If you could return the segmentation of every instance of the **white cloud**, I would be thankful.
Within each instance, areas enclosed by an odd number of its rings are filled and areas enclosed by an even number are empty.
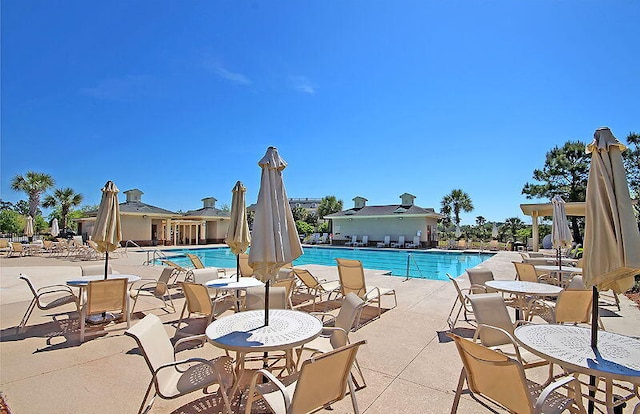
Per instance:
[[[219,77],[226,80],[239,85],[251,85],[251,80],[241,73],[233,72],[229,70],[223,66],[218,62],[207,59],[204,64],[207,69],[215,74]]]
[[[292,88],[296,91],[307,94],[314,95],[316,91],[316,87],[312,84],[310,80],[304,76],[290,76],[289,79]]]

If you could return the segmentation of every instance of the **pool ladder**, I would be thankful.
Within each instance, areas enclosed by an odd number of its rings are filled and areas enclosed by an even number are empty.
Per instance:
[[[407,260],[406,271],[405,279],[402,281],[407,281],[411,279],[409,275],[410,267],[410,263],[413,259],[413,264],[414,264],[418,272],[421,277],[423,276],[421,271],[415,259],[411,253],[410,252],[407,256]]]
[[[155,249],[151,251],[146,251],[147,255],[147,260],[142,264],[146,266],[150,265],[155,266],[156,262],[157,263],[158,259],[167,259],[167,257],[161,250]],[[152,256],[150,259],[150,254],[152,254]]]

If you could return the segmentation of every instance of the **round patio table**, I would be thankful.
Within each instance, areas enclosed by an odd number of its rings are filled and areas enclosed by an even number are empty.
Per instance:
[[[236,291],[235,304],[235,308],[237,312],[240,310],[241,298],[239,295],[238,291],[247,289],[253,287],[263,287],[264,283],[254,277],[241,277],[237,281],[235,277],[230,278],[225,278],[209,280],[205,284],[206,287],[218,290],[227,291]]]
[[[231,395],[234,395],[244,373],[245,354],[253,352],[285,351],[285,368],[291,373],[295,368],[292,350],[297,347],[311,341],[320,335],[323,326],[319,319],[307,313],[299,311],[282,309],[270,309],[269,314],[269,326],[264,325],[265,310],[257,310],[238,312],[213,321],[206,329],[205,333],[209,341],[214,345],[223,349],[236,352],[238,378]]]
[[[614,401],[613,380],[628,382],[640,386],[640,340],[619,334],[598,330],[597,346],[594,350],[591,346],[591,329],[568,325],[523,325],[515,329],[515,337],[522,346],[531,352],[545,359],[566,369],[605,379],[605,401],[595,401],[606,404],[608,414],[612,414],[614,406],[634,397],[632,389],[630,396],[623,396],[620,400]]]
[[[558,274],[555,278],[561,286],[565,286],[567,283],[569,281],[564,278],[569,277],[576,274],[582,274],[582,268],[571,266],[544,265],[535,265],[535,270],[552,273]]]
[[[556,297],[563,289],[561,287],[544,283],[514,280],[491,280],[484,283],[486,286],[502,292],[509,293],[515,296],[519,306],[516,310],[516,320],[520,320],[520,311],[523,315],[526,319],[528,316],[528,301],[526,300],[526,296],[544,297]]]

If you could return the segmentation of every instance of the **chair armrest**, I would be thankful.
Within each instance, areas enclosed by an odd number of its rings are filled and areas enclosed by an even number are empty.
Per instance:
[[[547,385],[542,391],[536,400],[534,406],[534,413],[541,413],[545,401],[551,394],[553,392],[559,388],[567,385],[572,382],[574,382],[574,389],[575,395],[574,400],[582,407],[582,402],[577,400],[582,398],[581,387],[579,380],[575,377],[569,376],[565,376]]]
[[[195,335],[179,339],[173,346],[174,350],[174,356],[178,351],[177,347],[183,343],[184,343],[197,340],[202,341],[206,341],[207,339],[206,334],[198,334],[200,335]]]
[[[159,284],[165,284],[157,280],[151,279],[141,279],[131,284],[131,290],[136,289],[142,289],[148,287],[155,286]],[[142,282],[144,283],[139,283]]]
[[[505,329],[490,325],[482,324],[478,324],[478,328],[472,340],[476,341],[479,336],[482,329],[490,329],[498,331],[504,334],[514,347],[515,353],[517,358],[520,363],[523,363],[522,359],[516,339],[507,331]]]
[[[46,286],[38,289],[37,291],[37,295],[40,296],[44,294],[56,293],[63,292],[69,293],[75,296],[74,292],[73,291],[69,286],[65,285],[49,285],[51,286]]]
[[[178,367],[181,365],[195,363],[200,363],[205,364],[210,366],[213,372],[215,372],[215,367],[214,363],[204,358],[194,357],[186,359],[169,362],[161,365],[154,371],[153,376],[154,381],[160,371],[167,368],[174,368],[180,372],[182,372]]]
[[[487,287],[483,285],[473,284],[467,289],[470,290],[472,293],[473,289],[480,289],[484,291],[484,293],[487,293]]]
[[[335,319],[335,315],[332,314],[328,312],[310,312],[309,314],[314,316],[319,319],[320,319],[321,322],[325,323],[324,317],[328,317],[332,319]]]
[[[285,385],[272,374],[272,373],[265,369],[260,369],[256,371],[251,381],[250,388],[250,396],[254,388],[257,381],[258,376],[261,374],[269,381],[273,383],[276,386],[283,397],[285,405],[285,409],[288,411],[291,404],[291,397],[287,391]]]

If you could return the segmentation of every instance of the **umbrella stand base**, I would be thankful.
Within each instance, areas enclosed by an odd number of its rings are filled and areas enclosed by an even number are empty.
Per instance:
[[[87,323],[94,325],[106,324],[119,319],[123,316],[121,314],[107,313],[105,314],[99,314],[91,315],[86,318]]]

